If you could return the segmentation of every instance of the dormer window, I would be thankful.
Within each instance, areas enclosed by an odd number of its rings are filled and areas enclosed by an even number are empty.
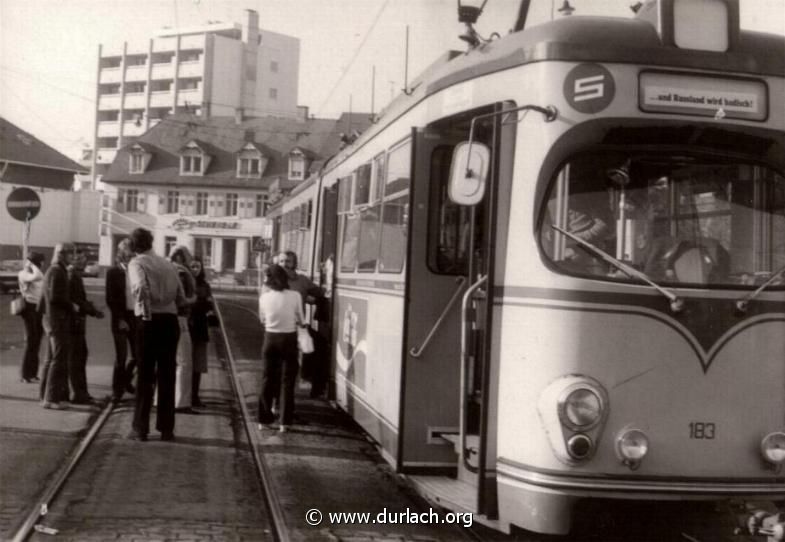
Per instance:
[[[190,141],[180,152],[180,175],[194,175],[199,176],[203,175],[208,168],[211,156],[206,153],[197,141]]]
[[[302,150],[296,148],[289,153],[289,180],[304,180],[306,177],[307,165],[307,160],[305,155]]]
[[[145,148],[138,144],[134,144],[130,149],[129,160],[129,174],[144,174],[152,157],[152,153],[148,152]]]
[[[237,153],[237,176],[244,178],[261,178],[263,172],[267,164],[268,160],[261,151],[255,144],[249,142]]]

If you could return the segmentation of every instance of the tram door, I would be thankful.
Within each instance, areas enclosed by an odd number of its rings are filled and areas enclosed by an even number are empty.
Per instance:
[[[474,116],[494,113],[488,108],[438,123],[416,132],[412,172],[410,252],[408,261],[405,353],[401,467],[403,471],[450,474],[462,493],[469,489],[465,501],[473,511],[496,517],[494,464],[495,458],[495,401],[490,396],[492,372],[489,362],[491,305],[488,301],[493,285],[495,190],[491,188],[480,203],[472,207],[454,204],[448,197],[449,172],[456,143],[469,140],[469,123]],[[476,124],[474,138],[492,149],[499,149],[499,119],[492,117],[488,122]],[[496,150],[488,178],[495,179],[498,159]]]

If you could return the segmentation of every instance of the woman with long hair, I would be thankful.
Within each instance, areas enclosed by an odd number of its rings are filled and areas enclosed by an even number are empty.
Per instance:
[[[195,256],[190,264],[190,268],[195,280],[195,286],[196,300],[191,310],[189,326],[193,352],[192,357],[192,405],[199,408],[204,406],[199,396],[201,376],[208,371],[207,359],[209,336],[208,316],[214,309],[211,288],[206,278],[203,262],[199,256]]]
[[[259,428],[272,423],[275,417],[272,411],[273,400],[277,397],[280,410],[280,432],[286,432],[293,421],[295,386],[299,367],[298,360],[297,326],[304,326],[304,318],[300,293],[289,289],[286,271],[280,265],[271,265],[265,271],[265,287],[259,299],[259,317],[264,330],[264,338],[262,350],[263,368],[261,390],[258,409]]]
[[[170,255],[170,259],[175,267],[182,286],[185,297],[185,304],[178,308],[178,318],[180,333],[177,347],[176,360],[175,411],[183,413],[194,413],[192,402],[192,344],[188,326],[188,322],[192,306],[196,300],[196,286],[194,278],[189,266],[192,260],[191,252],[184,246],[175,246]]]
[[[38,306],[44,290],[44,275],[42,271],[45,256],[39,252],[31,251],[28,255],[23,268],[18,275],[19,289],[24,301],[24,309],[20,315],[23,319],[25,327],[25,347],[21,369],[21,381],[28,383],[38,382],[39,356],[40,346],[43,335],[42,316],[38,310]]]

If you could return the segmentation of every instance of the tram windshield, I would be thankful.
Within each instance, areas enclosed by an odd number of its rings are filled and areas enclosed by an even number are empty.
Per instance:
[[[642,272],[658,284],[723,287],[751,287],[763,283],[785,265],[785,177],[763,166],[740,162],[723,162],[690,156],[640,156],[609,152],[577,156],[562,167],[552,181],[540,224],[540,241],[543,252],[557,270],[563,273],[615,281],[640,282],[611,262],[615,259]],[[780,276],[768,288],[782,288],[785,282]],[[570,232],[572,236],[560,233],[558,229]],[[611,257],[605,259],[596,248]]]

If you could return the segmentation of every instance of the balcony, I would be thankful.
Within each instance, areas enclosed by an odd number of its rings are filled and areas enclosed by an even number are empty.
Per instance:
[[[116,156],[117,150],[116,148],[100,147],[99,146],[96,160],[98,164],[111,164]]]
[[[133,65],[126,68],[125,80],[131,82],[135,82],[146,81],[147,77],[147,65]]]
[[[198,34],[182,36],[180,42],[180,50],[189,49],[205,49],[206,35],[202,33],[203,34]]]
[[[204,65],[202,60],[195,61],[181,62],[179,66],[179,70],[178,75],[181,78],[190,77],[188,78],[197,77],[202,78],[204,71]]]
[[[126,137],[135,137],[143,134],[146,130],[143,122],[140,122],[138,127],[136,124],[136,121],[125,121],[123,124],[123,135]]]
[[[99,98],[99,110],[117,110],[121,109],[121,94],[108,94],[106,95],[101,95]]]
[[[119,137],[120,133],[120,127],[119,122],[115,121],[100,121],[98,124],[98,131],[97,133],[98,137]]]
[[[185,106],[187,101],[191,105],[201,105],[203,98],[203,93],[201,87],[196,89],[183,89],[179,90],[177,100],[177,106]]]
[[[132,94],[126,94],[125,99],[124,105],[125,109],[144,109],[146,104],[146,99],[144,93],[134,93]]]
[[[173,65],[170,61],[169,63],[163,63],[153,64],[151,74],[151,80],[168,80],[174,79],[175,70]]]
[[[176,48],[176,38],[173,37],[161,38],[160,37],[153,40],[153,52],[174,51]]]
[[[122,71],[120,67],[116,68],[105,68],[101,69],[99,83],[103,84],[120,83],[122,79]]]
[[[171,91],[156,91],[151,93],[150,98],[150,107],[162,107],[171,108],[173,104],[173,95]]]

